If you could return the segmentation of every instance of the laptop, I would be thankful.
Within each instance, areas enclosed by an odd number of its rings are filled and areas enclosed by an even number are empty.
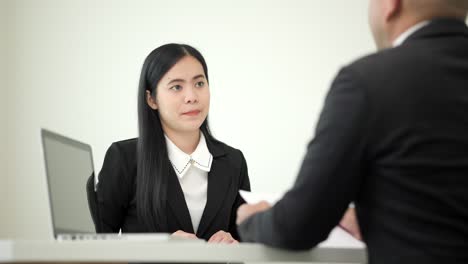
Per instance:
[[[42,144],[45,163],[47,184],[54,238],[60,241],[85,240],[155,240],[159,241],[180,240],[182,238],[170,236],[168,233],[128,233],[120,234],[116,233],[108,234],[96,234],[94,225],[88,205],[86,190],[86,183],[89,177],[94,174],[92,150],[90,145],[45,129],[41,129]]]

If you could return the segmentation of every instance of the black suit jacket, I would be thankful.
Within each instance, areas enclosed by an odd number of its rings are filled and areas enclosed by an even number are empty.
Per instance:
[[[332,228],[336,226],[350,202],[355,201],[362,234],[367,246],[369,263],[468,263],[468,29],[465,22],[441,18],[416,32],[400,46],[383,51],[361,59],[342,69],[334,81],[328,95],[316,129],[316,135],[309,145],[295,185],[272,209],[249,218],[239,228],[243,241],[255,241],[278,247],[293,249],[307,249],[326,239]]]
[[[99,214],[102,228],[101,232],[118,232],[121,228],[123,232],[148,232],[137,216],[136,203],[136,184],[137,162],[136,155],[138,138],[113,143],[107,151],[102,169],[100,173],[97,193]],[[213,157],[212,165],[208,177],[207,203],[196,233],[197,237],[207,240],[216,232],[222,230],[231,233],[234,238],[239,239],[235,224],[237,208],[244,202],[238,193],[239,189],[250,190],[250,186],[246,162],[241,151],[220,142],[215,142],[206,138],[207,146]],[[171,233],[180,230],[191,233],[195,233],[192,225],[190,216],[181,187],[175,172],[171,170],[168,183],[166,212],[167,226],[162,227],[156,232],[167,232]]]

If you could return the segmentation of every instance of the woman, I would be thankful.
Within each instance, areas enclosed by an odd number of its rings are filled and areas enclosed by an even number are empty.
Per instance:
[[[203,57],[196,49],[187,45],[167,44],[156,49],[149,54],[144,63],[140,78],[138,97],[139,138],[126,140],[113,143],[108,150],[100,173],[97,193],[100,218],[100,232],[151,232],[168,232],[178,236],[200,238],[212,242],[237,243],[238,237],[235,222],[237,209],[243,202],[237,191],[250,189],[247,166],[242,152],[215,139],[210,132],[207,119],[210,103],[210,96],[207,66]]]

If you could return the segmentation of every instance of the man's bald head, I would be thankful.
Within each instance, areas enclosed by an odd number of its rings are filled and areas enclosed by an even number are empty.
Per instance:
[[[440,17],[449,17],[462,19],[466,19],[468,12],[468,0],[402,0],[403,8],[406,8],[410,14],[416,17],[422,17],[425,19],[432,19]]]
[[[391,47],[393,40],[400,34],[410,27],[424,20],[430,20],[438,18],[452,18],[465,20],[468,13],[468,0],[369,0],[369,22],[377,47],[380,49]]]

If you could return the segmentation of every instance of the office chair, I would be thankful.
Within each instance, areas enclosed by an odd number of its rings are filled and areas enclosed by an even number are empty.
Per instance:
[[[93,172],[88,179],[86,185],[86,189],[87,195],[88,205],[93,222],[94,222],[96,233],[100,233],[102,231],[101,228],[101,223],[99,215],[97,196],[95,189],[95,187],[94,172]]]

